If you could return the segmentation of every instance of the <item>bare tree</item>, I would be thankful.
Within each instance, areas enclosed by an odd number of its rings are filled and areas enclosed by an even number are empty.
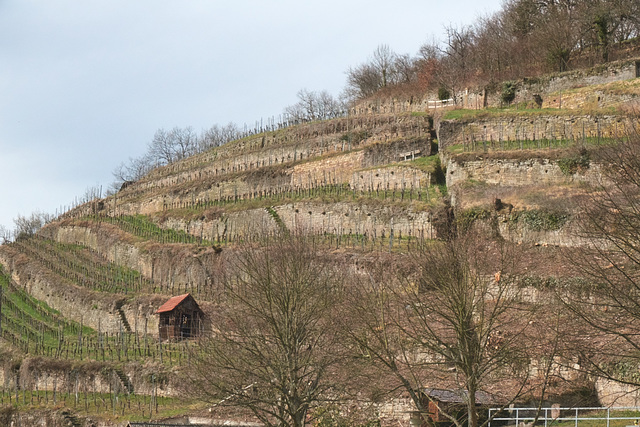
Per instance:
[[[502,403],[511,402],[526,392],[544,390],[545,378],[532,378],[531,360],[541,353],[542,343],[549,343],[542,335],[531,341],[535,306],[523,302],[516,286],[514,258],[504,242],[489,244],[469,235],[438,243],[431,243],[412,259],[412,263],[397,271],[402,280],[396,285],[387,277],[374,274],[359,287],[353,299],[353,311],[357,320],[351,319],[353,339],[382,369],[395,377],[397,384],[408,392],[419,411],[426,415],[429,396],[425,389],[431,387],[449,388],[466,404],[465,419],[458,418],[452,413],[445,413],[454,424],[477,427],[486,423],[479,418],[477,396],[483,392],[494,396],[498,394]],[[544,355],[552,359],[553,351]]]
[[[392,51],[388,45],[382,44],[377,47],[373,54],[371,63],[381,76],[382,87],[385,87],[389,84],[394,82],[394,65],[397,55]]]
[[[11,234],[11,230],[10,230],[6,227],[5,226],[0,224],[0,244],[3,244],[8,243],[12,241]]]
[[[635,374],[640,366],[640,165],[640,135],[633,131],[627,140],[593,154],[602,172],[602,180],[593,186],[578,218],[581,229],[580,235],[589,244],[579,251],[566,251],[576,268],[575,276],[584,278],[565,292],[559,292],[559,297],[588,329],[583,335],[589,339],[588,345],[578,348],[584,369],[589,369],[592,373],[629,384],[640,386],[640,379]]]
[[[14,219],[15,228],[13,233],[16,239],[26,237],[30,237],[36,234],[38,230],[54,219],[52,215],[40,211],[36,211],[31,213],[29,217],[25,216],[19,215]]]
[[[346,92],[350,98],[358,99],[365,98],[374,94],[383,86],[382,76],[378,72],[372,64],[361,64],[352,68],[347,71],[347,85]]]
[[[160,128],[155,134],[148,148],[148,155],[159,164],[169,164],[195,154],[198,144],[197,136],[191,126],[183,128],[176,127],[169,131]]]
[[[327,267],[315,251],[302,241],[284,238],[261,249],[246,248],[240,252],[230,268],[234,273],[226,285],[226,302],[214,327],[216,331],[210,339],[203,342],[192,367],[191,385],[203,399],[215,404],[246,408],[268,426],[288,426],[303,427],[309,411],[328,395],[333,386],[329,371],[340,361],[340,346],[333,316],[343,289],[336,271]]]
[[[412,58],[410,54],[405,54],[401,55],[396,55],[395,60],[393,66],[395,78],[395,82],[398,84],[404,84],[411,83],[417,80],[417,76],[416,59]]]
[[[114,193],[120,190],[125,183],[137,181],[149,173],[152,169],[158,165],[149,154],[136,158],[129,158],[129,162],[127,163],[122,162],[112,173],[115,180],[111,185],[111,192]]]
[[[203,132],[199,139],[199,151],[202,152],[212,148],[218,147],[238,138],[240,133],[236,124],[231,122],[223,126],[215,125]]]
[[[342,115],[345,108],[342,102],[336,99],[325,90],[318,93],[314,91],[310,91],[306,89],[302,89],[297,94],[299,101],[292,105],[285,108],[284,113],[289,116],[291,120],[302,121],[324,120],[338,117]]]
[[[382,44],[377,47],[369,61],[351,69],[347,70],[347,90],[350,96],[354,98],[364,98],[373,94],[379,90],[390,85],[398,83],[398,70],[401,65],[396,63],[398,56],[390,49],[388,45]],[[401,61],[406,62],[407,57],[403,57]]]

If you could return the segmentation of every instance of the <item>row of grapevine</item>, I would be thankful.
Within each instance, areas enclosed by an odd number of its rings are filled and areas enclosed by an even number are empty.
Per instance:
[[[406,187],[396,184],[392,185],[366,185],[360,189],[352,188],[348,185],[313,185],[303,188],[295,188],[291,186],[284,186],[280,188],[272,188],[231,195],[208,196],[190,200],[163,204],[163,210],[183,209],[196,210],[204,210],[217,206],[222,207],[244,203],[250,201],[263,202],[266,206],[290,202],[309,200],[321,201],[325,198],[330,198],[331,202],[367,199],[398,201],[413,201],[430,203],[438,198],[431,187]]]
[[[16,285],[0,269],[0,335],[15,347],[28,354],[62,359],[85,360],[95,360],[117,362],[136,360],[155,360],[172,365],[179,364],[188,358],[188,342],[161,342],[156,338],[146,333],[146,326],[144,333],[122,331],[117,333],[108,333],[95,330],[66,319],[43,303],[30,296]]]
[[[164,244],[171,243],[199,244],[202,245],[212,245],[212,242],[198,238],[181,230],[167,229],[158,226],[143,215],[119,215],[115,216],[96,216],[94,218],[100,221],[115,225],[128,233],[142,238],[146,240],[153,240]]]
[[[123,393],[113,382],[109,382],[109,386],[96,386],[95,380],[90,390],[79,390],[78,383],[72,388],[58,384],[57,378],[44,376],[44,387],[40,388],[33,384],[21,387],[9,386],[0,387],[0,406],[4,408],[9,406],[21,409],[48,408],[56,409],[61,407],[68,408],[80,416],[99,415],[103,416],[109,414],[113,416],[150,419],[166,410],[174,411],[184,403],[177,399],[157,395],[157,384],[152,384],[152,393],[148,395]],[[68,420],[77,418],[68,411],[65,414]],[[15,417],[19,420],[22,414],[16,413]],[[21,425],[18,421],[17,425]]]
[[[552,149],[572,147],[580,147],[606,145],[617,143],[625,138],[615,138],[596,136],[588,136],[585,134],[571,136],[555,139],[543,138],[539,139],[535,139],[535,134],[533,139],[497,140],[490,139],[486,140],[482,139],[478,139],[472,134],[470,138],[466,138],[462,146],[463,152],[477,152],[523,150],[531,150]]]
[[[60,276],[82,287],[103,292],[123,293],[138,292],[152,288],[152,284],[137,271],[109,262],[88,248],[81,246],[61,243],[46,239],[37,235],[29,238],[18,239],[13,245],[33,259]]]
[[[430,125],[427,117],[403,116],[401,122],[396,115],[377,116],[373,115],[319,122],[304,126],[298,126],[285,132],[261,133],[256,136],[224,145],[206,153],[183,160],[156,170],[148,176],[155,178],[174,174],[205,166],[209,166],[215,162],[220,163],[218,169],[233,172],[249,169],[247,165],[233,167],[234,162],[220,160],[245,157],[250,154],[272,152],[276,149],[282,149],[294,147],[300,147],[300,152],[306,152],[305,158],[314,157],[331,152],[347,151],[358,145],[370,135],[375,134],[374,129],[384,128],[388,129],[393,133],[401,133],[406,136],[424,134],[430,130]],[[257,164],[266,164],[263,157],[261,161],[253,162]]]

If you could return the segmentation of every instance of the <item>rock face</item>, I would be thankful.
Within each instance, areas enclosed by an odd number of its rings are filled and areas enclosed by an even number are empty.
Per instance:
[[[602,379],[597,379],[595,382],[595,387],[597,395],[601,405],[611,407],[609,406],[626,407],[636,407],[640,406],[640,392],[637,387],[623,384],[618,382]]]

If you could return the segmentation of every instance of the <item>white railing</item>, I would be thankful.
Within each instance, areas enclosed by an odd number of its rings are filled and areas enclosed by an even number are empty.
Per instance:
[[[545,427],[560,423],[564,425],[571,423],[576,427],[578,427],[580,422],[598,420],[607,422],[602,424],[603,426],[610,427],[610,422],[616,420],[626,420],[633,421],[626,424],[628,425],[637,425],[640,418],[640,407],[584,407],[574,408],[552,407],[540,408],[539,413],[537,408],[530,408],[493,408],[489,409],[489,427],[491,427],[491,423],[502,425],[515,423],[516,427],[522,423],[526,424],[536,420],[540,425],[543,421]],[[636,412],[632,417],[628,412]],[[503,414],[508,414],[508,416],[500,416]]]
[[[449,106],[454,104],[454,100],[455,99],[451,98],[450,99],[442,100],[431,100],[427,101],[427,108],[430,109],[435,109],[444,107]]]

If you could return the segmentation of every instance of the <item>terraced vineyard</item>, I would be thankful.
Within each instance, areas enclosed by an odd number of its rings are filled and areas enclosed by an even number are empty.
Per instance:
[[[143,215],[121,215],[117,216],[99,216],[91,219],[115,225],[126,232],[146,240],[152,240],[163,244],[170,243],[176,243],[195,244],[211,246],[213,243],[203,239],[199,238],[180,230],[169,229],[165,229],[158,226]]]
[[[17,286],[0,269],[0,284],[2,288],[0,325],[2,329],[2,336],[14,346],[26,354],[69,360],[90,360],[114,362],[155,360],[168,365],[178,365],[188,358],[188,343],[160,342],[150,334],[125,331],[124,325],[119,333],[109,333],[92,329],[84,325],[68,320],[42,302],[32,297]]]
[[[148,291],[153,288],[152,283],[143,278],[139,272],[107,261],[99,254],[89,248],[79,245],[66,244],[52,241],[36,235],[32,237],[17,240],[13,245],[28,256],[66,280],[83,287],[102,292],[125,293]]]

